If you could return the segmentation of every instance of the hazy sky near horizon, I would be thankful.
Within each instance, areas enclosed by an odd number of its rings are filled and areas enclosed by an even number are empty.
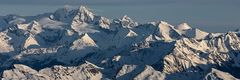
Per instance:
[[[132,4],[130,5],[137,4],[156,4],[157,2],[157,4],[161,3],[159,4],[172,3],[184,3],[201,4],[228,4],[232,5],[234,4],[238,5],[239,4],[235,2],[240,2],[239,0],[0,0],[1,3],[0,4],[35,4],[44,5],[49,4],[53,5],[66,4],[75,4],[73,5],[79,4],[83,4],[81,3],[88,4],[118,4],[120,5],[125,4]]]
[[[119,18],[126,14],[135,20],[139,22],[144,23],[152,21],[159,21],[161,20],[169,22],[170,24],[177,25],[181,23],[185,22],[189,23],[192,27],[196,27],[207,31],[216,32],[225,32],[230,30],[234,30],[240,27],[240,0],[0,0],[0,14],[1,16],[9,14],[16,14],[25,16],[28,15],[35,15],[44,13],[49,12],[54,12],[56,9],[61,8],[65,5],[69,5],[76,8],[80,5],[85,5],[89,7],[95,14],[104,16],[110,18],[114,19],[115,18]]]

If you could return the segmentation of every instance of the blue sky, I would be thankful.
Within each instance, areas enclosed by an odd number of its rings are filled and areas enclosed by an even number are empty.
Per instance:
[[[0,15],[14,14],[23,15],[23,16],[28,15],[34,15],[43,13],[48,12],[53,12],[57,9],[62,7],[65,5],[69,5],[77,8],[80,5],[85,5],[91,8],[97,15],[101,15],[110,18],[119,18],[126,14],[135,20],[142,23],[153,21],[159,21],[161,20],[169,22],[170,24],[177,25],[183,22],[187,22],[192,26],[208,31],[215,32],[225,32],[230,30],[234,30],[240,27],[240,0],[0,0]]]

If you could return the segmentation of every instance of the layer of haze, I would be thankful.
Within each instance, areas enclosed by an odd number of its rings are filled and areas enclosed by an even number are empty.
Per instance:
[[[232,31],[236,29],[240,28],[240,0],[198,0],[200,1],[194,0],[0,0],[0,15],[3,16],[9,14],[16,14],[24,16],[28,16],[35,15],[48,12],[54,12],[56,9],[64,7],[66,5],[72,6],[72,7],[76,8],[81,5],[84,5],[90,8],[95,14],[104,16],[112,19],[116,18],[120,18],[126,14],[136,21],[143,23],[154,21],[158,21],[162,20],[174,25],[177,25],[181,23],[185,22],[189,23],[192,27],[196,27],[209,32],[221,32]]]

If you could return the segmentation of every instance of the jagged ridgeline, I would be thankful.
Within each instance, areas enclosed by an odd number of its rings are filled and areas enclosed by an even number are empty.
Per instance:
[[[135,22],[127,16],[124,16],[120,19],[108,19],[104,17],[96,15],[90,11],[87,7],[82,6],[78,9],[70,9],[66,8],[60,9],[53,13],[48,13],[35,16],[25,16],[9,15],[0,17],[0,66],[1,78],[4,80],[54,80],[200,80],[204,79],[209,80],[216,80],[220,79],[227,80],[234,80],[240,77],[239,73],[240,71],[240,41],[238,32],[218,33],[209,33],[196,28],[190,27],[187,23],[183,23],[178,26],[173,26],[163,21],[151,22],[143,24]]]

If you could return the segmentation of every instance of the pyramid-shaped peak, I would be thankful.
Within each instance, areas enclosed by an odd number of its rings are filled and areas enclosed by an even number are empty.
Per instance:
[[[83,35],[81,38],[82,41],[89,44],[95,45],[95,43],[93,39],[86,33],[84,34]]]
[[[164,28],[172,28],[171,29],[175,27],[173,26],[168,23],[164,21],[161,21],[157,24],[159,28],[163,28],[165,30]],[[167,30],[168,30],[169,29],[167,29]]]
[[[187,23],[183,23],[179,25],[178,25],[177,29],[180,30],[185,30],[192,29]]]
[[[96,47],[97,47],[97,46],[93,39],[86,33],[84,34],[78,39],[74,41],[72,47],[71,45],[71,49],[75,50],[76,48],[76,50],[83,49],[85,48],[83,47],[90,47],[88,46]]]
[[[75,50],[79,50],[83,49],[87,47],[99,47],[97,45],[91,37],[86,33],[84,35],[83,33],[81,37],[80,35],[80,38],[74,41],[72,47],[71,45],[70,49]]]
[[[150,35],[146,37],[145,40],[147,42],[155,41],[155,39],[153,35]]]
[[[83,13],[89,14],[93,14],[94,13],[90,12],[90,9],[84,6],[80,6],[79,9],[80,12]]]
[[[84,22],[92,22],[95,16],[95,15],[91,12],[90,11],[87,7],[83,6],[80,6],[80,7],[77,12],[75,17],[74,18],[75,22],[77,21]],[[78,23],[80,22],[77,22]]]
[[[138,34],[131,30],[129,30],[129,33],[125,36],[130,37],[138,36]]]
[[[160,21],[160,24],[159,22],[158,27],[160,30],[167,31],[174,29],[174,26],[171,25],[164,21]]]
[[[89,38],[91,37],[86,33],[84,33],[82,37],[82,38],[86,38],[84,37]]]
[[[209,34],[209,33],[196,28],[192,28],[194,29],[187,30],[187,32],[183,35],[190,37],[190,38],[201,39],[205,39]]]
[[[39,43],[37,41],[33,36],[34,35],[30,35],[26,40],[24,44],[24,48],[29,48],[29,46],[39,46]]]

